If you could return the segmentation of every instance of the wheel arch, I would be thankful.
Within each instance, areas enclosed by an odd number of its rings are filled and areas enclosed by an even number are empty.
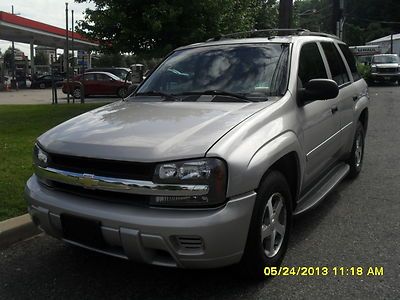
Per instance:
[[[358,120],[362,123],[364,130],[365,134],[367,132],[368,126],[369,112],[367,107],[363,109],[360,115]]]
[[[265,178],[272,171],[276,171],[281,172],[287,181],[291,192],[293,209],[295,208],[297,202],[301,180],[300,163],[298,154],[294,151],[290,151],[292,152],[287,153],[280,158],[271,165],[264,173],[260,180],[257,190],[260,186]]]
[[[257,191],[264,179],[272,169],[282,173],[288,182],[292,197],[293,203],[293,207],[295,207],[301,189],[302,177],[305,165],[304,155],[302,155],[302,148],[295,132],[291,131],[286,131],[260,148],[253,156],[248,166],[250,178],[253,178],[255,184],[254,189]]]

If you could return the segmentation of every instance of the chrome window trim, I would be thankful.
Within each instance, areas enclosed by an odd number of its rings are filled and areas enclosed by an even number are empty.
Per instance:
[[[72,172],[48,167],[44,168],[39,166],[35,166],[35,173],[40,179],[53,181],[82,187],[87,189],[108,191],[132,194],[160,196],[199,196],[208,194],[209,190],[209,185],[177,184],[160,184],[149,181],[127,179],[99,176],[92,174],[85,174]]]

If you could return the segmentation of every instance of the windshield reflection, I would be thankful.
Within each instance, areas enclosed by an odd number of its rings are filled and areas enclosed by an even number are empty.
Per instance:
[[[268,43],[270,44],[244,44],[209,46],[176,51],[164,61],[146,81],[137,92],[141,94],[159,92],[170,94],[201,93],[207,91],[222,91],[252,97],[280,96],[286,91],[287,81],[288,44]]]

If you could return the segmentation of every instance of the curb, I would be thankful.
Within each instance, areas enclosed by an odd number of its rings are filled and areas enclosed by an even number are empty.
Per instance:
[[[33,223],[29,215],[30,214],[26,214],[21,216],[13,218],[0,222],[0,249],[5,248],[17,242],[31,237],[40,233],[41,232]]]

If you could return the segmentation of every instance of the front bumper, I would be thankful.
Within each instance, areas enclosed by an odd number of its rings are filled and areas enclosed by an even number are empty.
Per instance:
[[[210,210],[160,209],[132,206],[125,204],[102,201],[78,196],[50,189],[40,184],[34,174],[28,181],[25,190],[25,197],[28,203],[29,212],[36,225],[50,235],[76,245],[103,253],[123,258],[156,265],[186,268],[210,268],[226,266],[239,262],[242,256],[245,246],[256,194],[252,192],[230,200],[224,207]],[[100,222],[102,235],[107,246],[102,248],[95,248],[64,238],[63,230],[60,216],[64,214],[71,215]],[[183,241],[195,241],[196,247],[186,247]]]
[[[400,73],[378,73],[374,72],[372,73],[371,73],[370,77],[372,80],[381,81],[395,81],[400,79]]]

